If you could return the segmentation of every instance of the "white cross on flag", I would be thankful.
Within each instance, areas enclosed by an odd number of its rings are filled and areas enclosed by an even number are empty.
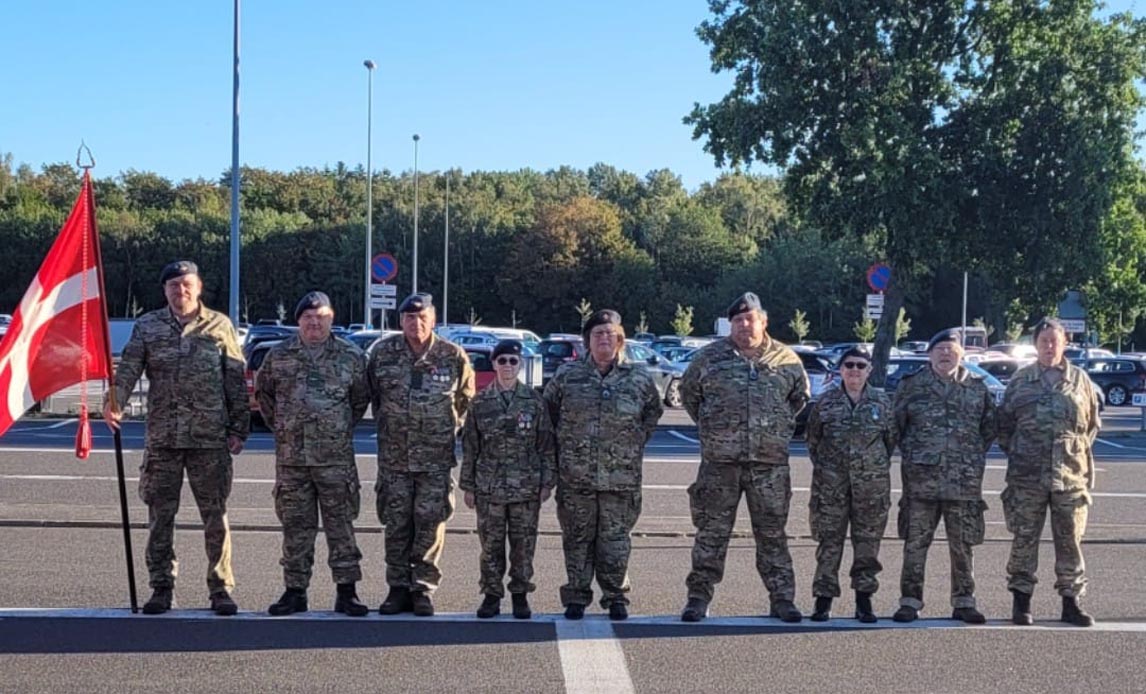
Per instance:
[[[68,218],[25,294],[0,345],[0,394],[4,395],[0,408],[0,437],[35,403],[67,387],[90,380],[107,378],[111,371],[111,364],[106,313],[102,297],[102,268],[90,176],[85,169],[82,189]],[[81,434],[87,427],[86,390],[81,415]],[[76,455],[86,458],[86,450],[81,456],[79,436]]]

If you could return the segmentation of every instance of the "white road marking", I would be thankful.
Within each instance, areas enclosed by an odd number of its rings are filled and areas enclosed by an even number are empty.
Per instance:
[[[1096,443],[1099,443],[1116,448],[1125,450],[1146,451],[1146,448],[1132,446],[1116,443],[1112,441],[1100,438],[1096,438]]]
[[[43,427],[43,429],[54,429],[61,428],[68,425],[76,423],[79,420],[75,419],[66,419]]]
[[[471,612],[439,613],[432,617],[416,617],[411,615],[352,617],[328,611],[312,611],[287,617],[272,617],[261,611],[240,611],[238,615],[221,620],[208,610],[175,610],[166,614],[153,616],[133,615],[128,608],[32,608],[0,607],[0,620],[17,618],[137,620],[146,621],[208,621],[219,624],[241,621],[343,621],[353,623],[448,623],[495,624],[507,628],[549,623],[554,625],[568,685],[569,675],[564,648],[570,645],[569,662],[585,663],[590,672],[576,674],[587,677],[604,677],[607,683],[617,671],[623,673],[627,689],[616,689],[607,684],[588,685],[596,688],[569,690],[591,692],[633,691],[626,663],[611,622],[604,616],[593,616],[577,621],[566,620],[561,614],[534,614],[532,621],[515,620],[507,615],[481,621]],[[1017,634],[1045,631],[1058,631],[1080,634],[1099,632],[1146,632],[1146,621],[1098,621],[1092,628],[1079,628],[1053,620],[1041,620],[1028,627],[1015,627],[1009,620],[997,619],[980,626],[964,624],[951,619],[920,619],[911,623],[897,623],[885,617],[873,624],[864,624],[852,619],[838,618],[823,622],[784,623],[776,619],[753,616],[711,617],[699,623],[684,623],[675,615],[633,615],[623,625],[634,627],[674,627],[684,630],[703,630],[707,627],[742,628],[758,631],[763,627],[772,632],[794,631],[799,632],[854,630],[919,630],[956,629],[1003,630]],[[619,658],[615,665],[605,658]],[[578,641],[589,648],[577,649]],[[604,649],[590,654],[590,649]]]
[[[572,621],[561,618],[555,624],[557,643],[567,694],[631,693],[635,691],[627,666],[623,651],[615,636],[611,623],[600,617],[593,617],[580,620]]]
[[[690,437],[675,430],[668,430],[668,434],[682,440],[695,444],[700,444],[699,440]]]

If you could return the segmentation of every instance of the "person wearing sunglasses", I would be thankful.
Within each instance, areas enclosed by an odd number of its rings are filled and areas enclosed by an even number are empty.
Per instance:
[[[558,463],[557,510],[562,532],[567,581],[560,591],[566,619],[580,620],[593,596],[591,583],[595,575],[602,594],[600,604],[614,621],[627,619],[630,587],[627,569],[631,551],[631,531],[640,515],[643,451],[663,412],[663,405],[652,377],[643,366],[623,359],[625,334],[619,312],[602,309],[589,316],[581,335],[588,350],[587,357],[562,365],[546,386],[544,395],[555,430]]]
[[[997,434],[995,401],[981,377],[975,375],[960,363],[964,352],[959,328],[938,332],[928,343],[929,365],[903,378],[897,389],[893,406],[902,460],[902,491],[896,528],[904,544],[900,607],[892,618],[898,622],[913,622],[922,608],[926,558],[940,520],[944,523],[950,557],[952,618],[971,624],[984,624],[985,618],[976,606],[972,548],[984,541],[986,504],[981,493],[987,453]]]
[[[795,576],[785,531],[791,500],[789,445],[796,426],[796,417],[809,400],[809,380],[799,357],[792,350],[767,334],[768,318],[757,295],[747,291],[729,306],[730,335],[701,349],[682,377],[682,402],[698,428],[702,458],[695,483],[688,488],[690,509],[697,532],[692,552],[692,569],[686,580],[688,599],[680,618],[687,623],[705,619],[716,586],[723,578],[726,554],[741,496],[746,498],[756,546],[755,564],[770,597],[769,615],[790,623],[801,622],[802,614],[795,606]]]
[[[855,593],[855,617],[865,624],[878,621],[872,607],[872,597],[879,587],[877,576],[882,569],[878,556],[890,506],[890,456],[896,445],[896,434],[890,397],[867,383],[871,370],[871,355],[865,348],[857,346],[845,351],[840,360],[842,385],[825,393],[810,411],[807,427],[807,444],[813,467],[809,512],[812,537],[817,541],[815,577],[813,583],[815,606],[811,621],[829,620],[832,601],[841,595],[838,574],[850,524],[853,553],[850,584]]]
[[[496,379],[474,398],[463,431],[463,459],[459,479],[466,506],[477,511],[477,528],[481,546],[479,588],[484,597],[476,613],[478,618],[491,618],[500,613],[500,605],[505,593],[503,582],[506,572],[506,538],[509,542],[509,591],[511,595],[513,617],[527,620],[532,616],[527,596],[537,588],[532,581],[540,507],[549,497],[556,481],[552,425],[544,401],[536,391],[519,380],[523,359],[523,344],[517,340],[501,340],[492,351]]]
[[[467,354],[460,346],[434,335],[436,313],[431,294],[413,293],[399,305],[401,333],[380,341],[372,352],[367,371],[376,426],[378,468],[376,498],[378,517],[385,527],[385,557],[388,594],[378,611],[385,616],[408,611],[419,617],[434,615],[432,595],[442,579],[438,563],[444,546],[445,525],[455,509],[451,468],[458,464],[455,455],[456,438],[475,393],[475,376]]]

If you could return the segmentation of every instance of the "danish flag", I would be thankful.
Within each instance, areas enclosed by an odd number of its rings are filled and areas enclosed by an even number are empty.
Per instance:
[[[90,445],[86,406],[86,381],[109,378],[111,363],[101,261],[90,173],[85,169],[81,191],[69,216],[25,294],[0,345],[0,437],[35,403],[69,386],[81,384],[80,430],[77,436],[77,457],[86,458]]]

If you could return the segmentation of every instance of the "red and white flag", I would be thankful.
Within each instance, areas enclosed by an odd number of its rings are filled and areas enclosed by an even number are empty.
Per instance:
[[[102,267],[90,175],[85,169],[82,188],[69,217],[26,292],[0,345],[0,392],[4,399],[0,406],[0,437],[35,403],[67,387],[91,380],[108,378],[112,374],[106,313],[103,297]],[[85,397],[82,404],[80,433],[77,437],[77,456],[85,458],[90,447]]]

